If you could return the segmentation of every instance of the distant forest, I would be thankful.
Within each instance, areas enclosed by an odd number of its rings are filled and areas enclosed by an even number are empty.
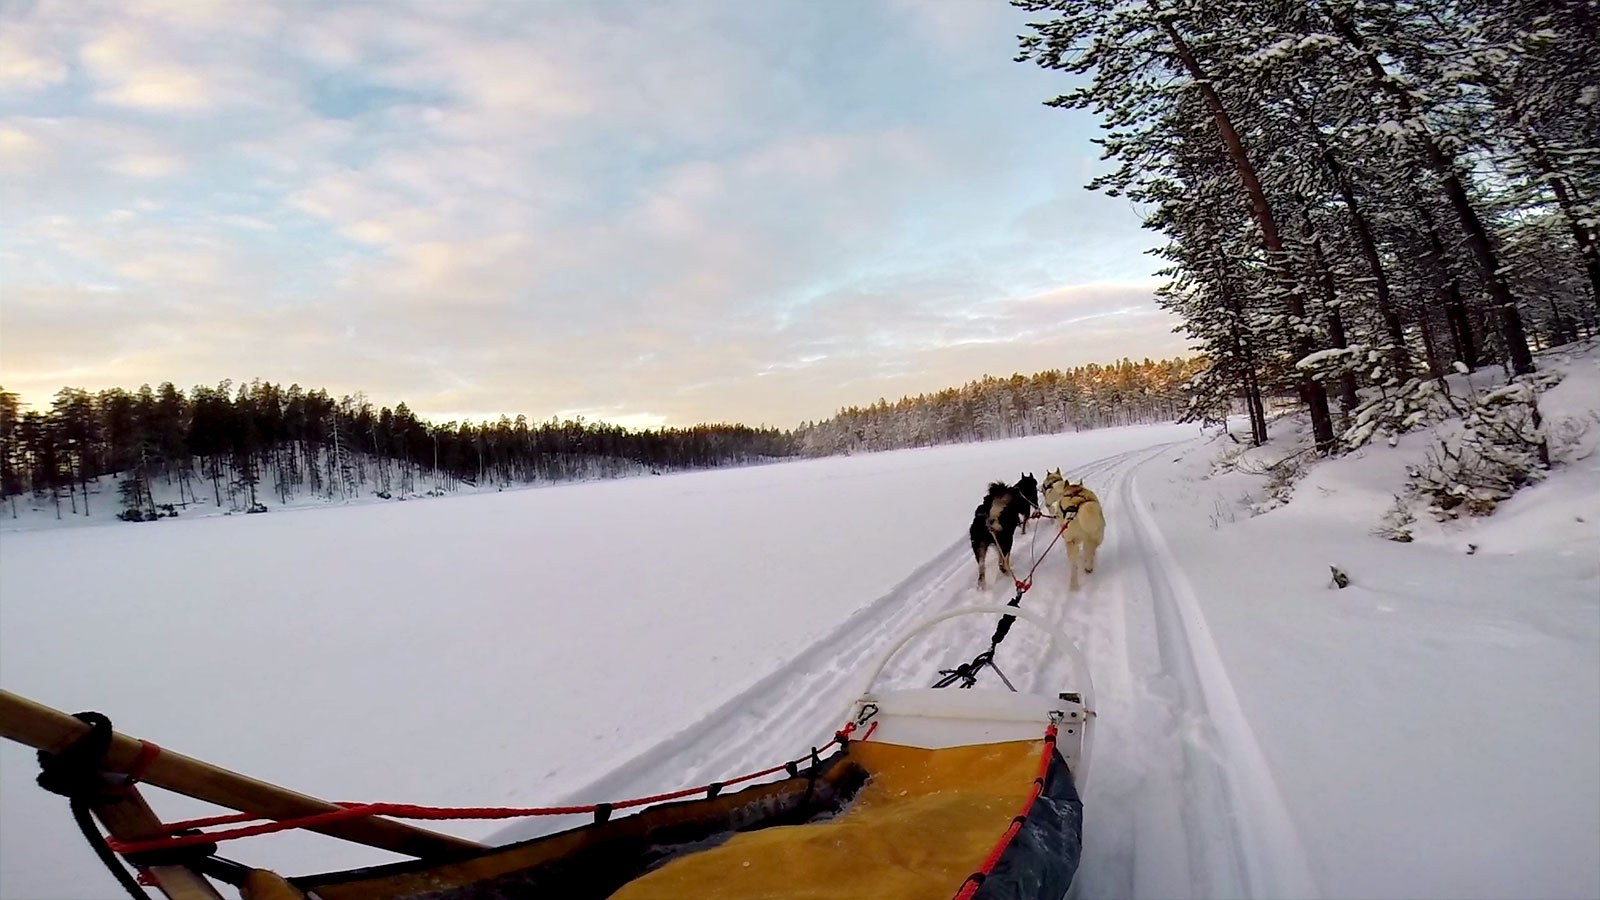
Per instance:
[[[1135,363],[1127,359],[1110,366],[1091,364],[1066,371],[1052,370],[1029,376],[1014,375],[1006,379],[988,377],[965,385],[890,403],[883,399],[866,408],[851,407],[822,422],[804,424],[793,433],[798,451],[810,456],[992,440],[1121,425],[1177,420],[1189,404],[1184,382],[1205,368],[1202,360],[1190,358]]]
[[[1186,406],[1182,382],[1201,368],[1197,360],[1123,362],[1110,366],[1093,365],[1006,379],[988,378],[929,395],[841,410],[835,417],[790,431],[723,424],[637,430],[573,419],[531,423],[524,415],[491,422],[429,423],[404,405],[376,408],[361,394],[335,399],[325,391],[260,382],[195,387],[186,394],[170,383],[135,390],[62,388],[48,409],[26,410],[16,394],[0,390],[0,496],[16,517],[19,498],[53,503],[58,514],[91,514],[90,503],[107,503],[100,480],[113,477],[121,517],[134,521],[164,517],[191,503],[258,512],[308,495],[335,501],[367,495],[389,498],[449,492],[464,484],[478,488],[746,464],[792,458],[991,439],[1175,418]]]

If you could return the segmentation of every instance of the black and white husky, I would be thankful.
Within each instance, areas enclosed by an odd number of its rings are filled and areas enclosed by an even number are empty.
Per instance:
[[[1041,511],[1039,496],[1039,484],[1031,473],[1021,474],[1013,489],[1025,504],[1022,512],[1020,528],[1022,534],[1026,536],[1029,518]]]
[[[986,587],[986,558],[989,547],[993,545],[999,550],[999,569],[1002,574],[1012,575],[1010,556],[1015,532],[1025,521],[1037,504],[1037,483],[1031,475],[1024,475],[1015,487],[999,481],[989,484],[985,499],[975,508],[968,534],[978,567],[978,587]]]

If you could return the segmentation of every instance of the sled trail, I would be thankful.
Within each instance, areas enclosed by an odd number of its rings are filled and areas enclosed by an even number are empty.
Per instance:
[[[1140,508],[1135,479],[1140,464],[1172,449],[1164,445],[1104,457],[1066,472],[1101,495],[1109,525],[1096,567],[1076,593],[1067,588],[1067,560],[1059,545],[1044,559],[1022,604],[1056,622],[1085,652],[1094,678],[1099,708],[1092,774],[1085,789],[1085,851],[1073,893],[1079,898],[1307,895],[1314,893],[1292,830],[1200,619],[1187,579],[1173,561],[1152,518]],[[899,635],[931,615],[960,606],[1004,603],[1012,593],[1010,578],[999,577],[982,593],[976,588],[973,559],[964,534],[900,585],[692,727],[663,740],[626,765],[568,795],[571,801],[630,796],[705,781],[821,744],[837,726],[865,671]],[[994,621],[974,618],[946,623],[908,646],[884,672],[881,684],[927,686],[941,669],[969,659],[986,646]],[[997,652],[996,662],[1019,689],[1049,692],[1062,686],[1066,665],[1050,658],[1045,636],[1020,621]],[[1012,564],[1022,576],[1053,535],[1047,522],[1016,538]],[[1268,870],[1254,861],[1263,830],[1292,863]],[[495,836],[499,840],[521,839],[578,823],[546,821],[512,827]],[[1004,690],[992,672],[984,672],[977,690]],[[1253,772],[1238,771],[1240,761],[1260,766]]]

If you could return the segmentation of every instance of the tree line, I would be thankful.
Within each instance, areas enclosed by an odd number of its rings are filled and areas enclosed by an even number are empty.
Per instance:
[[[1534,371],[1534,350],[1600,334],[1600,5],[1592,0],[1064,0],[1012,0],[1014,6],[1047,16],[1030,24],[1017,59],[1075,76],[1077,84],[1048,105],[1092,111],[1104,131],[1097,141],[1114,167],[1088,187],[1135,200],[1147,212],[1145,225],[1165,236],[1162,305],[1178,314],[1208,364],[1191,382],[1188,417],[1214,420],[1242,401],[1258,443],[1267,438],[1263,396],[1294,393],[1308,410],[1318,446],[1333,449],[1337,428],[1348,426],[1362,388],[1400,392],[1418,379],[1437,378],[1453,367],[1502,363],[1514,376]]]
[[[828,420],[800,425],[794,434],[798,452],[812,456],[992,440],[1139,423],[1171,421],[1186,412],[1185,383],[1204,367],[1200,359],[1145,360],[1137,363],[1124,359],[1112,365],[1089,364],[1065,371],[1051,370],[1030,376],[1016,375],[1003,379],[990,376],[958,387],[890,402],[883,399],[868,407],[847,407]]]
[[[309,496],[338,500],[370,494],[385,498],[449,492],[465,484],[477,488],[756,463],[794,457],[989,439],[1173,418],[1183,410],[1182,383],[1198,365],[1195,361],[1124,362],[985,380],[933,394],[842,410],[832,418],[790,430],[717,424],[639,430],[575,419],[531,423],[524,415],[483,422],[430,423],[404,405],[376,407],[360,394],[335,399],[325,391],[261,382],[196,387],[186,393],[170,383],[130,390],[60,389],[47,409],[25,409],[17,394],[0,389],[0,498],[17,517],[17,500],[33,496],[53,505],[57,515],[93,513],[92,504],[116,502],[124,519],[143,520],[173,515],[194,504],[247,512]],[[115,502],[105,498],[101,480],[115,477]]]
[[[0,495],[16,513],[16,499],[24,495],[47,496],[58,511],[90,514],[91,485],[108,476],[119,476],[118,492],[128,518],[156,518],[197,502],[247,511],[265,511],[267,498],[283,503],[305,494],[341,499],[369,493],[384,497],[453,490],[459,485],[501,485],[747,463],[793,455],[789,433],[730,424],[637,430],[576,419],[531,423],[523,416],[490,422],[433,424],[416,416],[404,403],[377,408],[359,394],[335,400],[325,391],[256,381],[236,387],[228,381],[183,392],[170,383],[134,391],[61,389],[47,410],[24,410],[17,395],[0,389]],[[160,480],[176,502],[158,506],[152,484]]]

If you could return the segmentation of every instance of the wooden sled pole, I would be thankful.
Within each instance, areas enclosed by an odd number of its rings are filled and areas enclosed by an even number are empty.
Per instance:
[[[161,821],[135,789],[124,795],[97,802],[91,808],[111,836],[119,840],[132,841],[166,837]],[[222,900],[221,895],[203,875],[191,868],[181,865],[150,866],[147,871],[164,894],[171,900]],[[0,716],[0,724],[7,721],[4,716]]]
[[[294,818],[341,809],[337,805],[211,765],[164,748],[143,773],[142,782],[232,809],[271,819]],[[457,856],[484,849],[483,845],[465,839],[429,831],[386,818],[370,817],[332,822],[308,828],[319,833],[413,857],[425,858]],[[0,736],[46,752],[60,753],[91,729],[82,720],[0,689]],[[128,773],[142,748],[139,740],[114,732],[103,766],[110,773]]]

